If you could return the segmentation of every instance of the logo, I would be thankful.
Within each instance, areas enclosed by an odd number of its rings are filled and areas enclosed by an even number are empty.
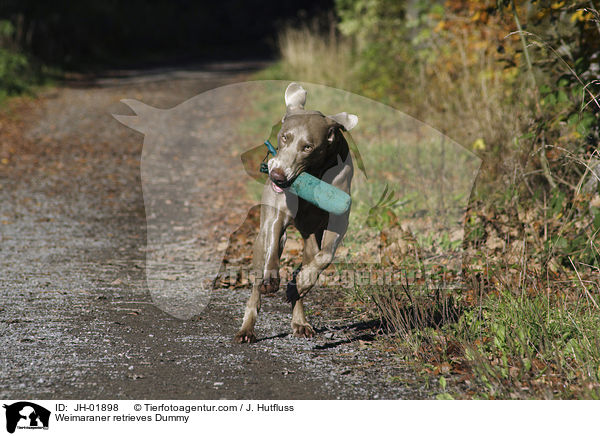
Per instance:
[[[9,433],[14,433],[16,429],[48,429],[51,412],[43,407],[31,402],[21,401],[23,402],[17,402],[10,405],[2,405],[6,410],[6,428]]]
[[[141,164],[141,177],[147,223],[146,280],[154,305],[176,318],[189,319],[203,312],[214,294],[216,280],[223,279],[229,286],[250,287],[267,270],[253,268],[244,255],[245,241],[257,238],[252,232],[259,227],[258,221],[240,214],[236,220],[223,191],[246,187],[254,192],[261,193],[268,176],[260,171],[261,164],[277,158],[261,143],[272,128],[268,140],[273,147],[277,144],[282,115],[286,113],[285,91],[289,81],[251,81],[212,89],[167,110],[155,108],[136,100],[122,100],[136,115],[113,115],[123,124],[145,135]],[[433,128],[391,107],[342,90],[314,84],[304,84],[313,97],[314,106],[333,114],[344,108],[360,115],[362,128],[352,130],[345,138],[357,168],[352,179],[352,208],[344,241],[333,260],[338,267],[321,275],[322,282],[354,289],[354,285],[388,285],[425,287],[432,292],[461,286],[463,261],[464,216],[481,163],[479,157]],[[299,205],[297,197],[292,193],[281,202],[277,196],[265,196],[265,205],[277,208],[284,204],[288,214],[296,215]],[[335,208],[347,203],[335,194],[321,196],[308,188],[302,192],[320,204]],[[230,217],[208,227],[200,217],[208,217],[207,211],[220,217]],[[281,278],[292,279],[295,267],[293,263],[281,269]],[[241,155],[241,148],[232,148],[237,138],[252,138]],[[204,256],[205,241],[216,241],[209,256]],[[348,120],[349,115],[342,112],[333,116]],[[323,172],[323,177],[331,182],[334,175]],[[238,198],[238,192],[231,192],[232,198]]]

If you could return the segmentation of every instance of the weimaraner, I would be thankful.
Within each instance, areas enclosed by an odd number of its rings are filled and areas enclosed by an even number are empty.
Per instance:
[[[279,289],[279,261],[286,239],[286,228],[293,223],[302,236],[304,244],[302,263],[287,286],[287,297],[292,307],[292,329],[294,336],[309,338],[315,334],[304,313],[303,298],[314,285],[322,271],[332,262],[335,253],[348,227],[349,211],[341,215],[330,214],[287,191],[288,187],[301,172],[306,172],[327,182],[349,194],[353,175],[353,166],[348,144],[341,131],[353,129],[358,121],[358,117],[344,112],[327,117],[320,112],[305,110],[306,90],[296,83],[290,83],[285,92],[285,102],[287,109],[277,138],[278,148],[277,155],[268,161],[269,176],[263,189],[261,205],[260,230],[254,245],[253,268],[259,278],[254,282],[251,295],[247,303],[242,325],[235,337],[235,342],[248,343],[256,341],[254,328],[260,308],[262,293],[273,293]]]

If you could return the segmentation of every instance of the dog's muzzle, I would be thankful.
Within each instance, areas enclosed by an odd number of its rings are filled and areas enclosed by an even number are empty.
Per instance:
[[[272,181],[271,182],[271,186],[273,190],[277,193],[282,193],[285,191],[281,188],[276,184]]]
[[[285,189],[290,186],[290,182],[287,178],[283,170],[275,168],[270,171],[269,176],[273,190],[278,193],[281,193]]]

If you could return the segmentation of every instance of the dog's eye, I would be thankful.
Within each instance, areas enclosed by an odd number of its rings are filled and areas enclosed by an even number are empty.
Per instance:
[[[288,141],[288,137],[289,135],[287,134],[283,134],[281,137],[281,141],[284,143],[286,143]]]
[[[313,150],[313,146],[311,145],[305,145],[303,149],[304,152],[311,152]]]

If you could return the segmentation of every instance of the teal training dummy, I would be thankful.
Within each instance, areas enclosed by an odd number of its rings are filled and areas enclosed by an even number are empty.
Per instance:
[[[351,204],[351,197],[345,192],[305,172],[303,172],[298,175],[290,186],[287,191],[332,214],[339,215],[346,213],[349,209]],[[272,155],[276,156],[277,152],[268,139],[265,144]],[[260,169],[262,173],[268,173],[267,164],[262,162]]]

